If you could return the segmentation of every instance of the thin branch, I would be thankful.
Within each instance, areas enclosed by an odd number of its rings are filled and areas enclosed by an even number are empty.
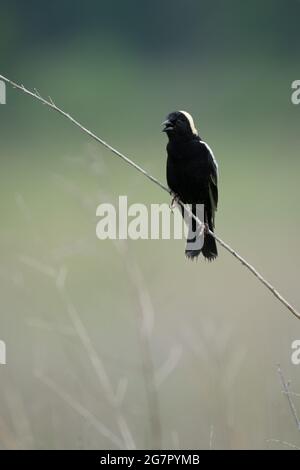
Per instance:
[[[115,394],[112,384],[105,369],[104,364],[93,345],[89,335],[74,305],[71,301],[63,284],[60,289],[62,298],[65,302],[68,313],[75,330],[76,331],[81,342],[86,351],[92,365],[95,371],[99,381],[105,392],[107,400],[116,411],[118,424],[125,443],[126,448],[130,450],[135,450],[136,446],[126,421],[120,409],[122,403],[119,397],[124,398],[124,394],[119,392],[119,385]],[[123,388],[122,383],[120,388]]]
[[[212,450],[213,449],[213,445],[214,431],[214,427],[215,426],[211,425],[210,430],[209,448],[209,450]]]
[[[114,243],[123,259],[127,270],[128,275],[132,283],[136,290],[137,296],[139,302],[138,317],[142,359],[142,366],[145,383],[149,413],[149,420],[151,435],[151,446],[155,449],[162,449],[162,429],[160,413],[159,400],[157,390],[157,384],[155,380],[155,373],[151,347],[151,334],[153,326],[154,316],[154,308],[142,273],[138,264],[133,258],[128,256],[129,252],[129,248],[124,239],[123,243]]]
[[[283,441],[276,439],[273,438],[271,439],[266,440],[266,442],[271,443],[276,443],[290,448],[294,450],[300,450],[300,448],[297,446],[293,444],[286,441]]]
[[[137,317],[139,326],[139,335],[141,346],[142,370],[144,377],[146,394],[149,413],[149,424],[151,435],[151,447],[157,449],[162,449],[162,430],[158,394],[158,385],[155,374],[151,348],[151,336],[154,324],[155,312],[145,280],[141,270],[135,259],[129,253],[129,246],[125,239],[121,242],[113,241],[116,249],[122,258],[130,280],[136,291],[139,304],[138,315]],[[83,208],[92,210],[92,201],[85,202],[80,192],[72,182],[67,183],[64,178],[61,185],[66,189],[71,190],[72,195],[78,198]]]
[[[297,393],[289,390],[288,394],[291,396],[294,396],[299,398],[300,397],[300,393]],[[287,393],[283,391],[282,393],[284,394]]]
[[[92,138],[105,147],[121,159],[134,168],[143,175],[162,189],[171,194],[170,190],[158,180],[151,175],[140,166],[99,137],[82,125],[69,114],[62,110],[54,103],[52,99],[49,101],[43,98],[37,91],[33,92],[25,88],[24,85],[20,85],[1,75],[0,74],[0,79],[9,84],[13,87],[34,98],[51,108],[69,120]],[[237,259],[272,293],[296,318],[300,319],[300,314],[295,307],[290,304],[275,288],[275,287],[266,280],[254,267],[225,242],[210,230],[209,232],[224,249]],[[189,206],[179,201],[178,202],[190,216],[194,218],[201,228],[203,229],[204,225],[202,221],[193,214]]]
[[[122,403],[120,399],[124,398],[124,384],[122,379],[121,387],[119,382],[116,394],[115,393],[103,363],[100,357],[97,353],[74,305],[69,297],[65,288],[65,284],[67,272],[64,267],[57,270],[51,266],[45,265],[35,260],[25,256],[21,256],[20,261],[37,271],[49,277],[55,281],[56,287],[66,308],[73,326],[85,350],[96,373],[98,379],[105,393],[106,398],[109,404],[115,409],[118,424],[125,443],[125,447],[131,450],[136,448],[128,426],[121,412],[121,407]],[[75,400],[63,393],[57,393],[83,416],[93,422],[93,415],[80,405],[76,405]],[[58,391],[58,387],[52,382],[52,389]],[[66,271],[63,279],[60,279],[62,271]],[[47,379],[49,387],[51,379]]]
[[[283,392],[287,397],[288,403],[297,427],[300,432],[300,422],[295,405],[294,405],[289,388],[289,384],[287,383],[285,379],[282,371],[280,365],[278,365],[278,372],[281,382],[283,390]]]
[[[87,330],[81,320],[81,318],[69,296],[65,287],[68,272],[66,267],[62,264],[58,269],[54,267],[27,256],[23,255],[18,259],[23,263],[33,269],[46,276],[51,278],[55,283],[56,288],[61,298],[64,303],[74,329],[84,348],[95,371],[101,385],[105,393],[106,398],[108,402],[116,411],[118,424],[124,441],[125,447],[131,450],[136,448],[135,444],[128,425],[121,411],[121,406],[124,399],[127,388],[128,382],[127,378],[120,379],[115,392],[112,384],[107,373],[103,362],[93,345]],[[22,212],[26,214],[27,221],[31,219],[31,214],[23,199],[22,202]]]
[[[159,367],[155,374],[155,379],[156,387],[159,388],[165,381],[169,376],[175,369],[177,367],[182,355],[183,351],[183,349],[181,345],[175,345],[171,350],[168,357],[164,363]]]
[[[48,377],[44,375],[41,371],[37,370],[34,373],[35,377],[37,378],[45,385],[57,395],[65,402],[82,417],[87,421],[102,435],[107,439],[111,441],[117,448],[123,449],[124,445],[123,441],[117,436],[108,428],[103,424],[86,408],[82,404],[78,402],[68,393],[52,380]]]

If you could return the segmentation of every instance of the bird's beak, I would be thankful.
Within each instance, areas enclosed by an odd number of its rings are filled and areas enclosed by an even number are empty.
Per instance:
[[[167,119],[168,120],[166,120],[160,125],[164,126],[162,130],[162,132],[165,132],[173,130],[174,126],[172,122],[171,121]]]

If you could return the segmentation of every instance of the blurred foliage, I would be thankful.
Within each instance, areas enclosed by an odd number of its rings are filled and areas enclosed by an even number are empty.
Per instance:
[[[218,51],[220,55],[225,51],[244,54],[257,51],[258,46],[261,52],[265,51],[297,55],[298,19],[300,7],[298,0],[291,0],[288,5],[284,0],[255,0],[241,4],[240,0],[204,0],[200,1],[188,0],[184,2],[179,0],[167,1],[153,0],[147,3],[136,0],[106,2],[94,0],[69,0],[48,2],[11,0],[10,2],[1,0],[1,17],[0,42],[7,57],[37,42],[43,47],[49,43],[56,45],[75,35],[97,34],[99,38],[110,37],[124,42],[125,46],[154,56],[177,55],[210,54],[211,51]]]

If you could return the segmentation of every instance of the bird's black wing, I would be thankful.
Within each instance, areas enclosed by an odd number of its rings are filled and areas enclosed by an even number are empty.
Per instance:
[[[209,195],[209,199],[211,204],[212,216],[212,221],[214,226],[214,219],[215,211],[217,211],[218,201],[218,166],[215,158],[211,149],[205,142],[201,141],[201,144],[205,146],[207,150],[207,154],[209,167],[209,178],[208,183]]]

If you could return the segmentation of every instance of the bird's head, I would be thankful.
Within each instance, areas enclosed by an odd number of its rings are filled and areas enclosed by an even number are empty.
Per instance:
[[[164,122],[162,123],[163,127],[163,132],[166,132],[169,138],[169,139],[174,138],[184,139],[184,140],[192,138],[195,136],[198,136],[198,132],[194,124],[193,118],[188,112],[184,111],[176,111],[169,114]]]

